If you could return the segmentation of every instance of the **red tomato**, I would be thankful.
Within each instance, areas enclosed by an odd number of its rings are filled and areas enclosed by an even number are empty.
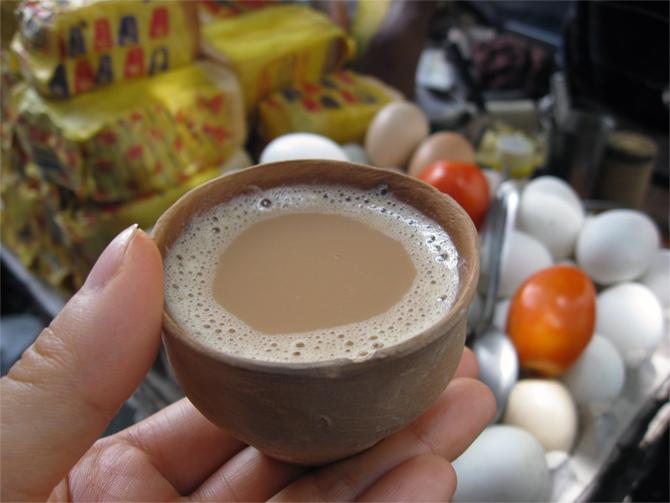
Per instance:
[[[521,366],[549,376],[554,376],[562,373],[577,359],[592,337],[595,323],[596,291],[590,278],[578,268],[571,266],[558,265],[541,270],[530,277],[518,288],[511,301],[507,322],[507,331],[517,350]]]
[[[442,192],[451,196],[459,203],[472,219],[478,229],[482,223],[490,202],[489,188],[487,180],[477,165],[470,163],[458,161],[438,161],[428,166],[419,174],[418,178],[435,187]]]

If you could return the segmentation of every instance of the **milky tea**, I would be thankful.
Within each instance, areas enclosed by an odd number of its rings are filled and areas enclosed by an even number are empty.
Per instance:
[[[371,357],[377,350],[402,343],[442,320],[455,300],[459,284],[457,251],[448,234],[436,223],[412,207],[394,198],[383,185],[370,190],[334,185],[295,185],[275,188],[238,196],[195,217],[171,246],[165,259],[166,303],[170,313],[189,335],[208,347],[233,356],[268,362],[320,362],[339,359],[363,360]]]

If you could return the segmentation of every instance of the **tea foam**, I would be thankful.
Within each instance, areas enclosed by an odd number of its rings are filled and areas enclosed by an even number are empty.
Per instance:
[[[166,305],[172,316],[190,336],[212,349],[238,357],[271,362],[318,362],[339,359],[363,360],[371,357],[377,350],[401,343],[424,331],[439,321],[452,306],[458,291],[458,253],[448,234],[435,222],[414,208],[394,198],[384,185],[369,190],[333,185],[297,185],[257,191],[239,196],[195,217],[169,250],[165,259]],[[401,243],[415,266],[416,276],[407,293],[390,310],[362,322],[306,332],[268,335],[255,330],[215,301],[212,291],[212,283],[219,258],[226,248],[243,232],[256,223],[283,215],[298,213],[319,213],[340,215],[364,223]]]

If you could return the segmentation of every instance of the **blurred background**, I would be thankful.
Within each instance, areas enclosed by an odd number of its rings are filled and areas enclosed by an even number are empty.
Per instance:
[[[498,189],[509,179],[519,194],[530,180],[549,175],[565,181],[589,215],[627,207],[653,221],[661,248],[668,248],[669,216],[669,2],[641,1],[338,1],[204,0],[193,2],[33,1],[1,3],[2,143],[2,291],[0,355],[3,375],[81,283],[100,252],[116,233],[135,221],[148,230],[159,215],[187,190],[215,176],[256,164],[272,141],[291,133],[314,133],[333,141],[351,160],[406,170],[415,176],[429,164],[414,157],[383,162],[369,142],[370,129],[379,127],[389,134],[406,135],[412,124],[378,125],[380,112],[388,105],[406,98],[420,109],[431,133],[455,133],[447,145],[427,147],[429,160],[466,161],[482,170],[489,184],[491,203],[482,242],[498,241],[495,262],[501,262],[504,218],[493,217],[493,209],[509,211],[509,199]],[[668,306],[661,301],[665,326],[643,365],[627,370],[620,398],[598,414],[580,404],[572,445],[560,456],[547,457],[552,500],[631,501],[668,501]],[[150,376],[109,427],[115,432],[181,396],[162,354]],[[669,289],[666,254],[660,264],[661,289]],[[296,148],[320,150],[303,138]],[[615,282],[599,282],[599,291]]]

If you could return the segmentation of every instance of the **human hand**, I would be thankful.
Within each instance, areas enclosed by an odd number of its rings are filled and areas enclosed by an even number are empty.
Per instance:
[[[476,379],[477,363],[467,348],[454,378],[431,409],[406,428],[362,453],[324,467],[308,468],[286,464],[269,458],[210,423],[185,399],[115,435],[97,440],[113,416],[138,385],[155,359],[160,342],[163,289],[161,256],[152,240],[143,232],[132,227],[119,235],[105,250],[82,288],[1,381],[0,400],[2,413],[1,494],[2,500],[168,500],[186,496],[196,500],[273,500],[277,501],[380,500],[447,500],[453,494],[457,480],[449,462],[462,453],[494,416],[495,404],[490,391]]]

